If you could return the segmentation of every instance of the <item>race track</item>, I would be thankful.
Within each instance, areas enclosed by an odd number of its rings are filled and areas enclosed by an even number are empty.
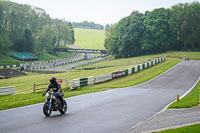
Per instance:
[[[112,89],[107,91],[90,94],[83,95],[70,98],[66,98],[68,105],[68,111],[66,115],[61,115],[57,112],[53,112],[51,117],[46,118],[43,114],[42,109],[43,103],[25,107],[3,111],[0,112],[0,133],[37,133],[44,132],[53,133],[57,132],[62,133],[122,133],[124,132],[133,126],[143,121],[152,116],[161,110],[167,105],[171,102],[175,100],[177,94],[182,95],[197,81],[200,75],[200,61],[190,61],[188,62],[182,62],[177,65],[171,70],[152,80],[143,84],[131,87],[122,88],[116,89]]]

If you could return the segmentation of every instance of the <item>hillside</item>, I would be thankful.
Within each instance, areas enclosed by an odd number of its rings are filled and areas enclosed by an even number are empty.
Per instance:
[[[106,49],[104,48],[104,44],[105,34],[104,36],[105,31],[103,30],[98,30],[88,29],[74,28],[75,40],[75,45],[79,46],[83,48],[90,49]]]

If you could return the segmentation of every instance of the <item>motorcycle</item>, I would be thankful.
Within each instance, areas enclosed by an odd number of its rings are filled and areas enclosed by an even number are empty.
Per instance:
[[[67,104],[65,100],[63,98],[63,104],[62,104],[60,99],[58,97],[57,99],[57,94],[54,92],[48,92],[50,91],[43,93],[42,96],[46,95],[46,100],[43,106],[43,112],[47,117],[50,116],[52,111],[58,111],[62,114],[66,114],[65,113],[67,110]]]

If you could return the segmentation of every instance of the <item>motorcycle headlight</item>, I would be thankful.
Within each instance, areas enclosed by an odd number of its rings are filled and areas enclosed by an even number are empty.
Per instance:
[[[46,93],[46,97],[49,97],[49,93]]]

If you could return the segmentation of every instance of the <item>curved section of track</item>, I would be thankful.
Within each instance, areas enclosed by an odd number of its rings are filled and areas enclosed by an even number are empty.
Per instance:
[[[42,107],[43,103],[34,105],[0,112],[0,133],[19,133],[24,132],[35,133],[44,131],[50,133],[58,132],[63,133],[78,133],[82,132],[87,133],[121,133],[125,131],[131,127],[143,121],[152,116],[164,108],[166,105],[175,100],[177,94],[181,95],[185,93],[197,80],[200,75],[200,61],[190,61],[188,62],[182,62],[177,65],[171,70],[152,80],[143,84],[135,86],[123,88],[108,90],[108,91],[89,94],[78,96],[66,99],[68,103],[68,113],[64,115],[60,115],[58,112],[54,112],[51,117],[47,118],[43,115],[42,111]]]

